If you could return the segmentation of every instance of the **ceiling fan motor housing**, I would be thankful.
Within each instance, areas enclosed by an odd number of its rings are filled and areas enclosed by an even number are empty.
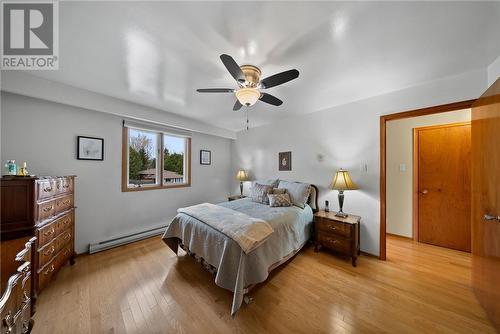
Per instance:
[[[251,65],[242,65],[240,67],[245,77],[245,82],[244,86],[248,88],[257,88],[258,85],[260,81],[261,71],[258,67]]]

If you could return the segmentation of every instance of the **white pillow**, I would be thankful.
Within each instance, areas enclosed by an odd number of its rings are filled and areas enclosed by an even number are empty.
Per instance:
[[[294,205],[299,207],[303,209],[306,204],[311,190],[309,189],[311,188],[310,184],[295,182],[290,182],[280,180],[278,187],[280,189],[286,189],[290,197],[291,201]]]

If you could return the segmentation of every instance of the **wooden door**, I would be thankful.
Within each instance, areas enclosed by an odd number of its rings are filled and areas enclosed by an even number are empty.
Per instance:
[[[500,153],[500,78],[474,104],[472,110],[472,284],[477,297],[497,329],[500,333],[500,290],[498,286],[500,282]]]
[[[471,132],[470,123],[460,123],[420,128],[415,129],[415,173],[417,180],[415,189],[416,193],[416,221],[418,228],[418,241],[444,247],[470,252],[471,246],[471,225],[470,221],[471,213],[470,177],[471,155]]]

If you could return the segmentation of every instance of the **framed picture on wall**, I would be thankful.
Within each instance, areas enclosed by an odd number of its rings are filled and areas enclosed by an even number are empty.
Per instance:
[[[105,139],[101,138],[82,136],[77,136],[77,160],[89,160],[104,161],[104,140]]]
[[[279,171],[291,171],[292,166],[291,164],[292,152],[288,151],[290,152],[279,152],[279,162],[278,160],[279,167]]]
[[[200,164],[203,165],[211,165],[211,151],[207,150],[200,150]]]

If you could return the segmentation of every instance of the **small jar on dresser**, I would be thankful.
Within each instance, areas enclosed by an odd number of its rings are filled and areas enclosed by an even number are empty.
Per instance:
[[[352,261],[352,266],[356,266],[357,257],[360,253],[360,226],[361,216],[349,215],[346,217],[337,217],[335,212],[318,211],[314,216],[314,231],[315,251],[318,252],[323,247],[328,248],[340,254],[350,256]]]
[[[75,234],[75,212],[74,199],[75,175],[69,176],[45,177],[16,177],[4,176],[1,180],[1,195],[2,199],[1,222],[1,230],[2,240],[25,236],[35,236],[33,264],[33,277],[34,297],[49,284],[51,280],[60,268],[69,261],[73,265],[75,256],[74,244]]]

